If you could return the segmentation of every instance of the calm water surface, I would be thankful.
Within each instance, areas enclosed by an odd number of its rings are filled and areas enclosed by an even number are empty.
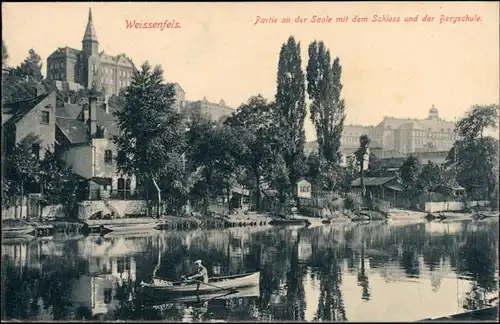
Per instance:
[[[498,221],[403,224],[340,224],[310,228],[286,228],[266,227],[218,231],[164,232],[131,236],[82,237],[75,239],[60,239],[2,242],[2,319],[35,320],[64,320],[87,319],[111,320],[230,321],[238,320],[251,321],[293,320],[312,321],[414,321],[426,318],[444,316],[470,309],[482,308],[497,294],[498,266]],[[166,299],[151,305],[140,298],[140,282],[149,280],[156,266],[158,276],[173,280],[192,270],[192,263],[202,258],[211,275],[228,275],[257,270],[261,271],[260,287],[253,290],[206,300],[181,303]]]

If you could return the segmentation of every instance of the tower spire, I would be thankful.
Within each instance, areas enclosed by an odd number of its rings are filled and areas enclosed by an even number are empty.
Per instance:
[[[89,40],[94,42],[98,42],[96,33],[95,28],[93,24],[93,22],[91,8],[89,8],[89,12],[88,21],[85,31],[83,39],[83,41]]]

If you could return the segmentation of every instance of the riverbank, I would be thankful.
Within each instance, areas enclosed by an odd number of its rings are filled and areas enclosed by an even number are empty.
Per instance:
[[[144,232],[155,230],[164,231],[225,229],[223,228],[267,226],[274,218],[265,213],[245,212],[240,212],[229,215],[208,216],[194,215],[188,217],[172,216],[165,216],[158,218],[144,217],[91,220],[83,221],[64,219],[52,219],[48,220],[38,219],[10,219],[2,220],[2,237],[35,236],[41,237],[54,235],[58,233],[71,236],[93,234],[104,235],[111,232],[115,235],[128,235],[129,233]],[[347,211],[342,214],[338,213],[329,218],[321,218],[298,215],[293,216],[297,219],[308,220],[310,227],[323,226],[327,224],[345,222],[355,222],[386,221],[390,223],[402,221],[406,222],[437,221],[455,221],[467,219],[478,219],[476,214],[460,212],[442,212],[437,214],[439,218],[429,219],[429,214],[423,212],[399,209],[391,209],[388,214],[375,211],[364,210],[360,212]],[[493,214],[486,218],[498,217],[498,214]]]

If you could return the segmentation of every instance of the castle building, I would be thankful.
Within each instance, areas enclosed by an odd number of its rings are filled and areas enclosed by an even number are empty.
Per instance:
[[[405,156],[410,153],[435,152],[449,151],[452,147],[457,138],[454,132],[455,126],[454,122],[447,121],[440,118],[438,109],[433,105],[430,109],[427,119],[415,119],[388,117],[384,117],[382,121],[375,126],[348,125],[344,125],[341,141],[341,151],[342,155],[348,156],[352,155],[359,146],[359,137],[362,135],[368,135],[371,140],[370,147],[372,152],[380,157],[390,157]],[[305,149],[306,153],[317,151],[317,141],[306,143]]]
[[[53,81],[60,90],[78,90],[82,88],[90,88],[94,86],[103,91],[107,95],[117,95],[122,88],[126,87],[130,84],[133,74],[136,69],[132,61],[125,54],[121,54],[114,56],[104,53],[104,51],[99,52],[99,44],[96,31],[93,22],[91,9],[89,9],[89,13],[87,25],[83,37],[81,50],[72,48],[67,46],[58,48],[47,59],[47,79]]]
[[[208,101],[205,96],[202,100],[194,101],[186,101],[186,107],[184,111],[187,115],[197,112],[207,116],[212,120],[218,122],[222,122],[232,114],[236,110],[226,105],[222,98],[219,103],[213,103]]]
[[[456,135],[454,132],[455,126],[454,122],[447,121],[440,118],[438,110],[434,105],[430,109],[427,119],[405,119],[389,117],[385,117],[377,126],[375,126],[369,135],[372,140],[377,142],[385,150],[394,150],[404,154],[434,151],[449,151],[456,140]]]

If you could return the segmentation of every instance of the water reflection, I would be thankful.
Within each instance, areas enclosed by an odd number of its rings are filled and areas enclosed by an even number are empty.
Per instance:
[[[2,319],[47,320],[140,320],[207,321],[215,320],[268,321],[280,320],[313,321],[410,321],[487,307],[497,291],[497,270],[498,222],[481,222],[463,221],[450,223],[387,224],[371,223],[366,225],[340,224],[311,228],[262,228],[146,234],[132,237],[89,237],[70,240],[60,239],[5,242],[2,247]],[[201,258],[211,275],[228,275],[258,270],[262,273],[257,291],[217,295],[194,301],[167,300],[151,303],[140,294],[139,283],[150,279],[155,270],[157,276],[173,280],[192,270],[192,263]]]

